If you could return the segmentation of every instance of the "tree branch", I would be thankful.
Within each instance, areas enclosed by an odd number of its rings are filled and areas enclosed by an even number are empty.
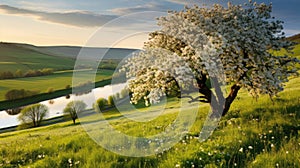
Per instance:
[[[191,103],[194,102],[198,102],[209,103],[209,101],[207,100],[200,100],[202,99],[200,98],[205,99],[207,98],[204,96],[199,96],[195,98],[194,98],[191,96],[181,96],[178,98],[190,98],[191,100],[187,102]]]

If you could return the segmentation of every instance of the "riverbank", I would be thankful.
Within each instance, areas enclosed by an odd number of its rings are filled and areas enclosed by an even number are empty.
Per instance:
[[[12,100],[0,101],[0,111],[8,109],[11,109],[19,107],[37,103],[48,100],[54,99],[60,97],[69,95],[73,93],[73,89],[75,88],[68,88],[64,89],[58,90],[48,93],[43,93],[29,97],[15,100]],[[107,78],[109,79],[104,79],[100,81],[94,83],[95,87],[95,88],[100,87],[111,84],[111,78]],[[80,91],[89,91],[90,89],[90,87],[85,87],[87,88],[82,87],[81,89],[80,87]]]

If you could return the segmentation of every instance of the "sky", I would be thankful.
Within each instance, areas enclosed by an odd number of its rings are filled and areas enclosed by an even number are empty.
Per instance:
[[[40,46],[65,45],[104,47],[141,48],[143,44],[147,39],[147,34],[152,31],[160,29],[156,24],[156,18],[163,15],[170,10],[182,10],[185,5],[199,4],[197,5],[217,3],[228,4],[226,0],[190,0],[186,1],[176,0],[29,0],[0,0],[0,41],[9,42],[27,43]],[[285,21],[284,30],[288,36],[300,33],[300,12],[299,8],[300,4],[300,0],[257,0],[257,2],[263,2],[268,3],[272,2],[273,6],[273,14],[276,18]],[[230,0],[234,3],[243,3],[247,0]]]

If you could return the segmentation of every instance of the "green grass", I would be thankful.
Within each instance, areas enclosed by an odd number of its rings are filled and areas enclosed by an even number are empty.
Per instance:
[[[54,90],[58,90],[63,89],[68,85],[72,86],[72,81],[73,71],[64,71],[66,72],[56,73],[52,75],[37,77],[20,78],[16,79],[5,80],[1,80],[0,85],[0,101],[5,99],[5,94],[8,90],[15,89],[20,89],[31,90],[40,91],[40,93],[46,93],[49,88],[53,88]],[[95,81],[99,81],[101,80],[110,78],[114,71],[110,70],[99,70],[97,73]],[[87,77],[88,76],[93,72],[89,70],[85,70],[85,71],[78,72],[79,76],[75,76],[84,83],[88,80]]]
[[[297,39],[295,42],[299,43],[295,45],[293,50],[291,51],[294,53],[292,53],[287,54],[293,57],[295,57],[299,59],[300,59],[300,39]],[[271,53],[273,53],[275,55],[283,55],[288,53],[282,49],[283,50],[277,51],[271,51]]]
[[[0,167],[71,167],[95,167],[167,167],[211,167],[300,167],[300,140],[299,136],[300,132],[300,78],[294,78],[286,85],[286,90],[279,94],[280,97],[274,99],[273,102],[266,96],[260,97],[257,101],[248,95],[245,91],[241,91],[238,98],[233,104],[229,113],[220,121],[219,126],[210,138],[204,142],[199,142],[197,138],[208,111],[208,105],[201,105],[196,121],[191,129],[188,133],[180,142],[170,149],[162,153],[147,157],[137,158],[121,156],[113,153],[99,146],[91,139],[79,124],[73,126],[71,121],[43,127],[7,133],[0,134]],[[111,125],[116,129],[129,135],[142,136],[147,136],[156,134],[162,132],[168,125],[172,123],[177,116],[180,105],[178,100],[174,99],[165,106],[166,112],[161,116],[148,122],[134,122],[121,116],[116,110],[104,113],[104,117],[108,119]],[[89,116],[81,120],[82,123],[95,122],[96,116]],[[118,143],[118,138],[106,139],[113,143]],[[153,112],[160,109],[160,105],[150,108]],[[147,114],[146,109],[139,109],[140,113]],[[193,110],[197,110],[197,108],[192,108],[185,111],[187,114]],[[133,112],[124,110],[127,115]]]

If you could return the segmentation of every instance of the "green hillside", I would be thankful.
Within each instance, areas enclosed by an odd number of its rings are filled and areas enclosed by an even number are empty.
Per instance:
[[[33,70],[47,68],[52,68],[56,70],[73,69],[75,61],[74,59],[73,59],[62,57],[55,56],[35,51],[28,48],[25,48],[16,44],[6,43],[0,43],[0,65],[1,67],[0,72],[7,71],[15,72],[15,71],[19,69],[24,71],[29,70]]]
[[[84,48],[84,53],[90,53],[84,57],[87,59],[92,59],[99,58],[99,55],[104,55],[104,59],[115,59],[120,60],[131,54],[131,53],[135,51],[135,49],[131,49],[113,48]],[[37,49],[40,51],[47,53],[51,53],[51,54],[60,56],[72,58],[76,58],[82,49],[82,47],[62,46],[53,46],[51,47],[38,47]]]
[[[0,67],[1,65],[0,73],[4,71],[9,71],[14,72],[18,70],[26,71],[29,70],[34,70],[46,68],[51,68],[55,70],[60,70],[73,69],[77,56],[82,48],[81,47],[65,46],[60,46],[40,47],[27,44],[9,43],[0,43]],[[105,55],[104,59],[107,60],[117,60],[115,61],[121,60],[136,50],[132,49],[110,48],[112,49],[104,48],[84,48],[85,53],[84,62],[81,64],[85,67],[94,66],[96,62],[95,63],[95,59],[99,59],[99,55]]]
[[[116,48],[101,48],[89,47],[69,46],[35,46],[27,44],[16,44],[17,46],[28,49],[34,50],[34,51],[43,53],[60,57],[64,57],[76,59],[80,52],[84,51],[85,55],[84,59],[92,59],[99,58],[100,55],[104,55],[104,59],[112,59],[119,60],[124,58],[129,55],[133,52],[137,50],[137,49]]]
[[[287,40],[295,42],[297,44],[294,46],[293,53],[291,54],[287,54],[294,57],[298,57],[296,58],[300,59],[300,34],[298,34],[287,38]],[[280,51],[275,51],[277,52],[271,51],[275,53],[274,54],[278,55],[282,55],[286,53],[286,52],[282,50]]]

